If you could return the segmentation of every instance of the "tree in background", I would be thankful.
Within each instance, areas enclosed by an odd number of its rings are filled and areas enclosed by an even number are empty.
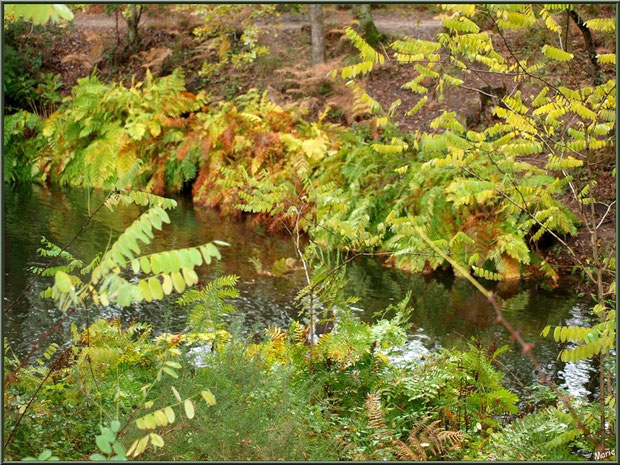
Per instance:
[[[147,6],[143,4],[133,4],[129,5],[117,4],[115,5],[106,5],[105,10],[107,15],[111,15],[114,13],[116,20],[116,28],[117,44],[120,45],[120,32],[118,26],[119,14],[125,21],[127,26],[126,37],[126,42],[124,50],[125,54],[133,53],[138,50],[140,43],[139,26],[142,16]]]
[[[353,14],[360,23],[360,30],[361,34],[369,45],[373,46],[377,46],[381,41],[385,40],[385,35],[379,32],[372,17],[371,4],[361,4],[353,6]]]
[[[134,50],[138,47],[140,42],[140,38],[138,29],[141,17],[145,9],[145,5],[141,5],[131,4],[129,7],[128,14],[123,15],[127,23],[127,44],[126,46],[127,50]]]
[[[325,62],[325,41],[324,24],[323,7],[319,4],[313,4],[309,6],[310,10],[311,33],[312,47],[312,60],[313,64],[320,64]]]

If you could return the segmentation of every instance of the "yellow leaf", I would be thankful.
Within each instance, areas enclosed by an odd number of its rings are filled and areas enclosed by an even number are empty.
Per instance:
[[[193,418],[195,413],[194,408],[193,401],[192,403],[191,399],[186,399],[184,403],[185,412],[188,419],[192,419]]]
[[[164,413],[169,423],[172,424],[175,420],[175,415],[174,410],[170,407],[168,406],[164,408]]]
[[[216,400],[215,397],[210,390],[203,390],[202,392],[201,390],[201,395],[203,398],[207,403],[207,404],[211,406],[216,404]]]
[[[549,45],[545,45],[542,49],[542,53],[549,58],[559,61],[568,61],[572,59],[574,55],[557,48],[553,47]]]
[[[180,395],[174,386],[171,386],[171,388],[176,399],[180,402],[181,402],[181,398]]]
[[[163,447],[165,443],[164,442],[163,438],[157,434],[153,433],[151,433],[150,436],[151,441],[154,447]]]
[[[166,426],[168,423],[168,419],[163,410],[158,410],[154,412],[154,416],[159,426]]]

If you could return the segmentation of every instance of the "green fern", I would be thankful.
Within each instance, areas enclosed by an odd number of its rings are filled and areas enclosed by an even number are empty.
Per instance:
[[[184,292],[177,302],[180,306],[191,306],[191,310],[188,318],[188,324],[193,332],[208,332],[215,331],[222,328],[225,324],[224,318],[235,311],[234,307],[230,304],[224,303],[225,299],[232,299],[239,296],[239,292],[234,288],[239,278],[234,275],[227,275],[215,279],[210,282],[200,290],[191,289]]]

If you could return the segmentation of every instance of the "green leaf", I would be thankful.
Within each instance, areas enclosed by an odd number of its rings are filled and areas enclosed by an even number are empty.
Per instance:
[[[90,455],[90,457],[89,457],[91,461],[106,461],[107,459],[106,457],[98,453],[97,453]],[[27,459],[28,458],[24,459],[27,460]]]
[[[152,444],[156,447],[163,447],[165,443],[162,437],[155,433],[151,433],[150,436]]]
[[[202,265],[202,258],[200,252],[196,249],[190,249],[189,252],[189,256],[193,265],[198,266]]]
[[[155,229],[160,230],[161,230],[162,226],[162,221],[160,217],[156,215],[151,215],[150,218],[152,224]]]
[[[202,253],[204,258],[205,264],[209,265],[211,263],[212,259],[212,257],[210,253],[208,248],[205,246],[201,246],[200,249]]]
[[[207,256],[217,258],[218,260],[221,259],[221,255],[219,251],[216,246],[212,244],[214,243],[208,243],[201,247],[202,252],[205,257],[205,261],[209,264],[211,260],[207,260]]]
[[[181,264],[179,256],[178,251],[174,250],[168,253],[170,261],[171,267],[171,271],[173,270],[177,270],[181,268]]]
[[[147,274],[150,273],[151,269],[150,262],[146,257],[142,257],[140,260],[140,265],[143,272]]]
[[[173,286],[172,280],[169,275],[165,274],[161,276],[163,277],[162,289],[165,295],[168,295],[172,292]]]
[[[155,429],[157,425],[156,421],[153,415],[151,414],[147,414],[149,415],[144,416],[144,423],[147,429]]]
[[[100,450],[106,454],[111,454],[112,450],[110,442],[102,436],[97,436],[95,440],[97,446]]]
[[[171,386],[171,388],[175,397],[177,400],[177,401],[181,402],[181,398],[180,395],[174,386]]]
[[[163,298],[164,294],[161,284],[157,278],[155,277],[151,277],[148,281],[149,286],[152,297],[156,300],[160,300]]]
[[[133,286],[129,284],[125,284],[119,289],[117,299],[118,304],[125,307],[131,304],[133,291]]]
[[[154,254],[156,255],[152,255],[150,260],[151,268],[153,274],[158,274],[162,272],[162,268],[161,263],[159,256],[159,254]]]
[[[144,299],[148,302],[152,302],[152,296],[150,288],[147,282],[148,281],[140,281],[138,285],[139,289],[140,289],[140,293]]]
[[[165,426],[169,423],[167,417],[163,411],[164,410],[158,410],[154,412],[154,414],[155,418],[160,426]]]
[[[553,47],[549,45],[545,45],[542,49],[542,53],[549,58],[559,61],[568,61],[572,59],[574,55],[557,48]]]
[[[73,20],[74,16],[70,9],[66,5],[56,4],[7,4],[5,7],[5,13],[13,13],[17,19],[23,17],[25,21],[30,21],[34,24],[41,25],[47,23],[48,21],[57,22],[61,19],[68,20]]]
[[[170,407],[168,406],[164,408],[164,413],[166,416],[169,423],[172,424],[175,420],[175,415],[174,410]]]
[[[162,367],[163,371],[172,377],[176,379],[178,378],[178,374],[172,369],[168,367]]]
[[[110,427],[113,432],[116,433],[120,430],[121,424],[118,420],[114,420],[110,423]]]
[[[37,458],[37,460],[44,461],[48,459],[52,455],[52,451],[47,449],[46,448]]]
[[[102,427],[101,430],[102,431],[102,435],[101,435],[107,442],[111,444],[115,439],[115,435],[110,428],[106,427]]]
[[[194,270],[191,268],[187,267],[183,267],[182,269],[183,275],[188,286],[190,286],[197,283],[198,281],[198,277]]]

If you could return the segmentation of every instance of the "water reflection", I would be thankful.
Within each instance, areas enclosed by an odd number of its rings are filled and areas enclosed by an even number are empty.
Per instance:
[[[400,357],[412,360],[443,347],[464,347],[474,339],[490,349],[508,343],[512,350],[500,357],[509,383],[516,389],[534,382],[536,377],[528,360],[522,356],[518,345],[510,341],[506,330],[495,323],[492,309],[484,297],[467,282],[446,274],[432,276],[414,275],[382,266],[378,260],[367,258],[352,262],[347,271],[347,292],[360,298],[358,315],[369,322],[374,314],[401,300],[411,290],[413,311],[410,339]],[[156,235],[152,244],[144,253],[173,248],[195,246],[217,238],[228,242],[233,246],[221,249],[223,260],[199,268],[198,273],[202,283],[225,274],[238,274],[240,295],[233,303],[242,316],[249,331],[259,330],[268,325],[287,326],[298,314],[292,300],[305,281],[301,270],[281,277],[259,276],[249,258],[255,257],[268,267],[280,258],[295,256],[290,238],[267,233],[251,221],[222,218],[213,210],[195,208],[188,199],[179,198],[179,207],[170,213],[172,222]],[[46,262],[35,254],[42,235],[57,244],[64,245],[79,231],[89,215],[103,200],[100,192],[88,193],[82,190],[31,186],[5,192],[4,250],[5,302],[14,300],[33,277],[25,270],[32,266],[42,266]],[[551,375],[574,394],[585,395],[594,391],[593,369],[588,363],[564,364],[556,360],[560,347],[551,340],[540,338],[540,331],[548,324],[584,324],[587,319],[575,295],[567,290],[547,291],[535,283],[521,284],[512,288],[498,288],[497,292],[505,302],[506,316],[522,333],[527,340],[536,343],[535,353]],[[43,331],[51,327],[62,316],[51,301],[41,299],[38,294],[49,285],[53,278],[45,278],[38,282],[19,304],[14,306],[4,320],[4,333],[18,354],[24,354]],[[137,217],[142,210],[134,205],[111,211],[102,209],[68,250],[87,263]],[[157,331],[181,331],[185,325],[186,310],[175,305],[175,297],[169,296],[166,300],[156,303],[140,303],[124,309],[117,306],[91,310],[90,321],[98,315],[152,323]],[[71,322],[85,324],[86,316],[82,311],[64,324],[62,332],[52,337],[57,342],[67,341]]]

